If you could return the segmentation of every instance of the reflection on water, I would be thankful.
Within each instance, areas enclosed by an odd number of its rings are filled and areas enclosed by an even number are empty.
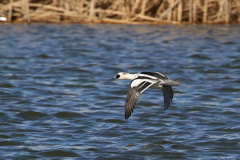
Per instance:
[[[71,25],[58,25],[34,24],[29,26],[25,25],[2,25],[0,35],[1,80],[0,89],[0,120],[0,151],[2,159],[33,159],[40,158],[47,159],[68,157],[91,158],[103,159],[108,158],[143,159],[186,159],[190,158],[207,159],[237,159],[240,149],[239,137],[240,127],[239,93],[240,75],[240,31],[238,26],[231,25],[201,25],[197,26],[185,25],[123,25],[101,24]],[[167,110],[163,112],[163,99],[161,90],[148,90],[142,95],[133,115],[128,120],[124,120],[124,103],[129,81],[114,81],[110,78],[120,71],[136,73],[143,71],[157,71],[165,73],[172,79],[178,79],[182,81],[182,86],[174,88],[175,94],[172,106]]]

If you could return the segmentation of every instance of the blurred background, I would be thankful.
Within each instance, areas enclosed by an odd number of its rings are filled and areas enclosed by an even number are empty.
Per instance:
[[[2,0],[0,3],[0,17],[4,17],[0,21],[13,22],[17,23],[22,22],[28,23],[35,22],[48,22],[57,23],[64,22],[79,23],[94,22],[99,23],[103,22],[112,23],[132,23],[136,24],[143,23],[209,23],[240,23],[240,0]]]

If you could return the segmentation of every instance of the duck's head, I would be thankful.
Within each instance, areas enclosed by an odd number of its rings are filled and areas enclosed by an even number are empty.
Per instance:
[[[130,79],[130,80],[134,79],[135,75],[136,74],[132,74],[124,72],[120,72],[116,74],[115,77],[117,79]]]

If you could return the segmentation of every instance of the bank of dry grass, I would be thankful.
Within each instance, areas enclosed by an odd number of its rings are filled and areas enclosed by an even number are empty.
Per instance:
[[[65,22],[84,23],[88,22],[105,23],[135,23],[139,24],[144,23],[240,23],[240,0],[2,0],[0,3],[0,17],[3,16],[8,18],[8,22],[25,22],[29,23],[34,22],[51,22],[56,23]]]

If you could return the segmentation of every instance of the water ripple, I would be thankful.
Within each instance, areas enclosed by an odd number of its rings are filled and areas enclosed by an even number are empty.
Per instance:
[[[60,159],[64,158],[73,159],[126,159],[238,159],[240,147],[239,135],[240,129],[239,92],[240,58],[239,27],[234,25],[201,25],[197,26],[185,25],[130,25],[96,24],[72,25],[39,24],[27,25],[1,25],[0,42],[1,57],[0,112],[1,125],[0,138],[1,159]],[[124,105],[129,83],[129,81],[116,81],[111,79],[116,73],[124,71],[133,73],[143,71],[157,71],[165,73],[172,79],[179,79],[182,83],[182,87],[173,87],[175,93],[172,106],[167,110],[163,111],[163,99],[161,90],[148,90],[141,96],[132,116],[129,120],[124,120]]]

